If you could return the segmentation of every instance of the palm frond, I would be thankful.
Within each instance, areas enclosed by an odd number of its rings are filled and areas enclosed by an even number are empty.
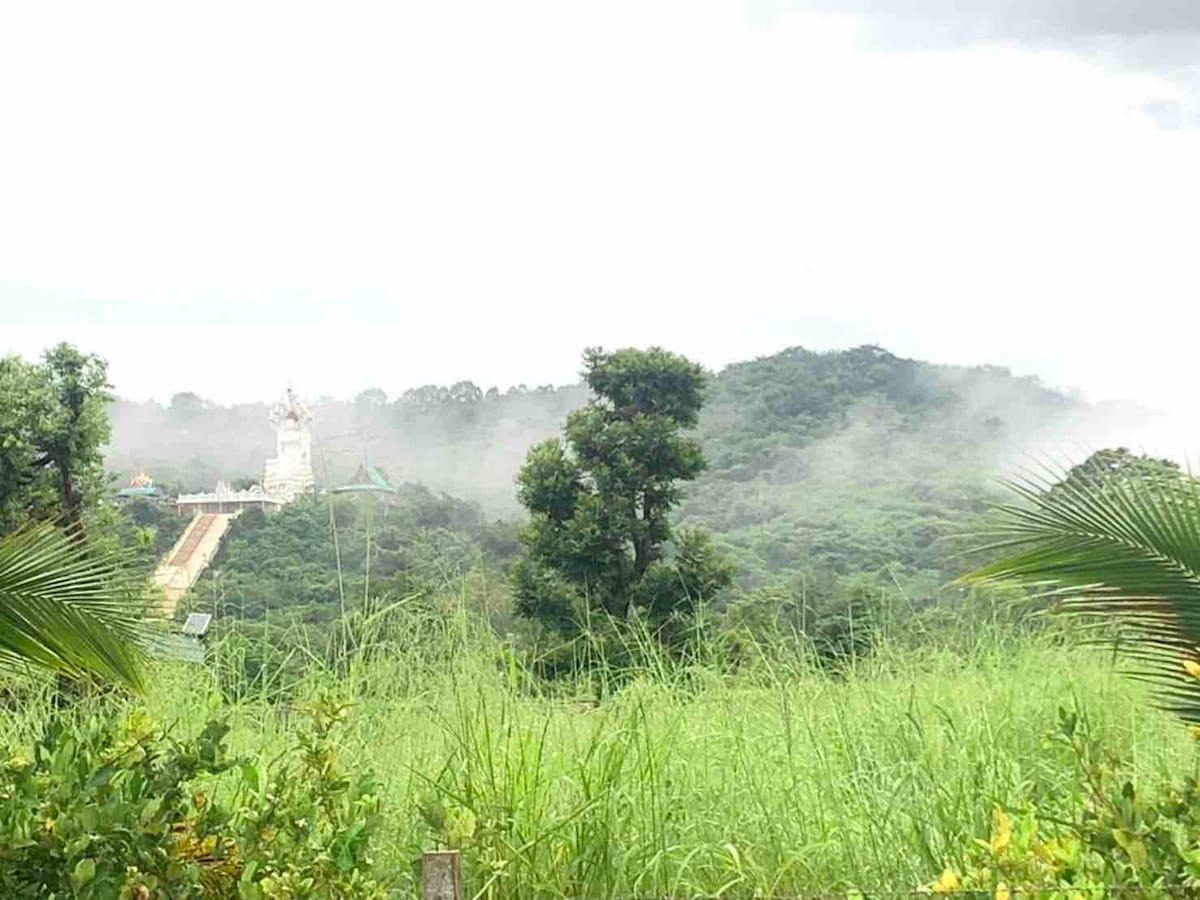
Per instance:
[[[1052,482],[1046,478],[1030,477],[1010,485],[1023,502],[999,506],[1005,524],[983,550],[1007,550],[1008,555],[959,579],[965,582],[1011,581],[1041,587],[1058,600],[1058,608],[1069,614],[1092,617],[1119,626],[1119,651],[1132,663],[1131,674],[1153,685],[1162,705],[1192,724],[1200,723],[1200,680],[1187,670],[1186,663],[1200,664],[1200,483],[1181,474],[1176,478],[1131,478],[1115,481],[1087,480]]]
[[[144,640],[146,636],[145,603],[139,590],[124,576],[120,556],[98,552],[67,537],[51,525],[42,525],[0,537],[0,668],[9,671],[35,666],[75,676],[90,674],[141,691]]]

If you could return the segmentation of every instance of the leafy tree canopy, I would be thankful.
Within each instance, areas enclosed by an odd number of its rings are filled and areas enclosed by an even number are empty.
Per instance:
[[[716,553],[707,534],[692,530],[680,534],[670,559],[663,550],[672,533],[669,512],[679,503],[681,482],[693,480],[706,466],[698,439],[683,432],[697,424],[707,377],[701,367],[678,355],[656,348],[644,351],[629,348],[610,353],[594,348],[585,353],[584,377],[594,399],[568,416],[563,438],[546,440],[531,450],[518,476],[518,497],[532,516],[521,537],[527,553],[514,569],[518,612],[567,632],[578,629],[588,613],[601,612],[622,620],[636,606],[660,624],[672,616],[686,617],[699,597],[712,595],[730,583],[732,570]]]
[[[103,495],[105,482],[101,449],[110,437],[106,408],[110,398],[105,361],[63,343],[46,352],[40,363],[28,363],[13,354],[0,359],[0,533],[10,531],[26,522],[59,517],[73,525],[79,525],[85,510],[95,505]]]
[[[377,501],[369,496],[304,498],[273,514],[250,509],[235,519],[213,562],[197,584],[192,600],[197,608],[243,619],[261,619],[269,612],[279,620],[300,621],[324,626],[336,618],[345,602],[352,605],[368,591],[372,596],[396,598],[444,583],[475,566],[499,568],[516,554],[515,526],[487,522],[477,506],[409,484],[401,484],[396,495]]]
[[[1095,487],[1144,484],[1150,482],[1179,482],[1185,477],[1179,465],[1171,460],[1133,453],[1124,447],[1102,449],[1093,453],[1084,461],[1070,468],[1063,479],[1051,487],[1051,491],[1080,490]]]

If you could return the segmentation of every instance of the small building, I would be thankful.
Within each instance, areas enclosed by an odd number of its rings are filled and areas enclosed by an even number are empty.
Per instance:
[[[213,616],[209,614],[197,613],[193,612],[188,615],[187,619],[178,632],[158,635],[151,641],[150,648],[151,652],[162,658],[192,663],[201,664],[205,663],[205,641]]]
[[[127,486],[117,491],[115,497],[119,500],[127,500],[137,498],[142,498],[153,501],[160,502],[166,500],[166,494],[156,486],[152,478],[145,471],[141,471],[132,478]]]
[[[361,463],[358,469],[347,484],[334,489],[333,493],[339,494],[348,493],[355,493],[396,494],[397,490],[391,483],[382,468]]]
[[[255,484],[245,490],[233,490],[227,482],[219,481],[214,491],[179,495],[175,502],[177,514],[181,516],[193,516],[201,514],[230,514],[237,513],[245,509],[259,509],[265,511],[276,511],[287,502],[282,497],[269,495],[260,484]]]

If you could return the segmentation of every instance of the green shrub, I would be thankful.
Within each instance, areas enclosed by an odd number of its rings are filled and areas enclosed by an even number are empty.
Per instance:
[[[237,897],[246,900],[289,897],[366,897],[382,895],[382,887],[370,878],[369,842],[379,823],[377,792],[370,774],[348,774],[338,766],[331,732],[346,714],[346,706],[324,698],[311,705],[311,723],[281,757],[265,767],[251,759],[231,757],[224,742],[228,726],[212,721],[194,738],[179,742],[143,712],[72,719],[67,713],[51,721],[29,752],[12,752],[0,771],[0,894],[7,896],[114,898]]]
[[[1091,736],[1086,719],[1060,709],[1060,727],[1051,739],[1071,747],[1087,787],[1087,803],[1074,821],[1064,821],[1062,807],[1032,808],[1011,814],[997,806],[993,809],[991,834],[987,840],[977,839],[969,850],[962,874],[949,866],[929,889],[937,893],[988,890],[998,898],[1038,891],[1041,896],[1102,897],[1114,890],[1130,890],[1146,896],[1191,896],[1200,888],[1200,786],[1194,777],[1185,777],[1181,786],[1148,796],[1120,776],[1120,761]]]
[[[237,817],[239,849],[246,862],[239,881],[239,895],[244,898],[327,897],[366,898],[385,895],[382,886],[371,878],[370,840],[381,824],[378,784],[372,774],[349,774],[339,766],[332,732],[348,713],[348,704],[325,697],[310,706],[311,726],[299,733],[295,746],[276,768],[263,773],[254,764],[244,763],[240,772],[249,791]],[[257,890],[250,886],[257,879]]]

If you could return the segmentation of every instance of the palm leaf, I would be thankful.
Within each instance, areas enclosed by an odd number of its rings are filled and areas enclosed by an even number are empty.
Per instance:
[[[145,603],[140,597],[140,591],[124,576],[121,556],[99,553],[81,542],[71,540],[51,525],[42,525],[0,537],[0,669],[11,671],[36,666],[76,677],[88,674],[140,691],[142,687],[141,665],[146,637]]]
[[[1131,664],[1130,674],[1153,685],[1162,705],[1192,724],[1200,723],[1200,679],[1189,673],[1184,664],[1200,662],[1200,486],[1194,478],[1180,476],[1127,478],[1114,481],[1080,479],[1055,483],[1048,477],[1030,477],[1010,485],[1023,502],[1000,506],[1004,524],[984,550],[1004,550],[1008,555],[959,579],[966,582],[1010,581],[1038,587],[1057,600],[1061,611],[1118,626],[1120,651]]]

